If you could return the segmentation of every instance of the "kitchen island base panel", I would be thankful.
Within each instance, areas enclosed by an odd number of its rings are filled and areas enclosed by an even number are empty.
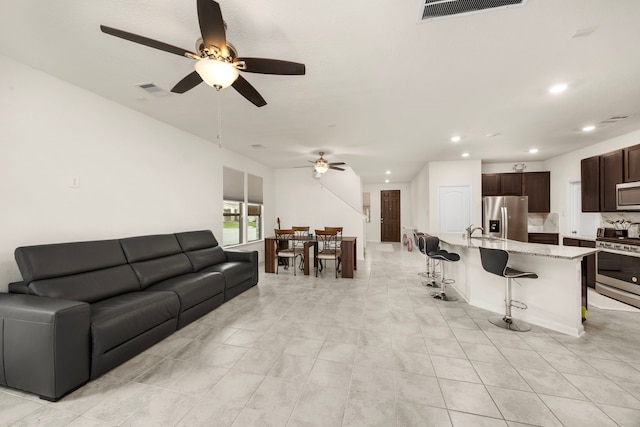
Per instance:
[[[512,298],[528,305],[528,310],[513,309],[513,316],[528,323],[573,336],[578,337],[584,334],[584,328],[582,324],[582,311],[581,258],[569,259],[527,255],[510,253],[509,263],[512,268],[528,271],[535,271],[539,278],[530,282],[516,279],[512,289]],[[453,245],[441,240],[443,249],[459,252],[463,262],[454,263],[450,266],[449,275],[456,278],[456,283],[452,285],[463,299],[471,305],[497,313],[504,313],[504,279],[486,272],[482,266],[478,248]]]

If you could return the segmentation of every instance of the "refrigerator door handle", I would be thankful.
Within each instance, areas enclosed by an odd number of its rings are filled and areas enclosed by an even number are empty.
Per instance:
[[[506,239],[508,235],[508,223],[507,208],[503,206],[502,208],[501,206],[501,218],[503,226],[502,229],[502,233],[501,238]]]

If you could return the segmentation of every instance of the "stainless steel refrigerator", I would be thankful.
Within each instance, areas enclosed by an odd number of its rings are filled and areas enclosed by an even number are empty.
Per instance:
[[[495,197],[483,197],[483,222],[484,234],[496,237],[525,242],[528,242],[528,196],[495,196]]]

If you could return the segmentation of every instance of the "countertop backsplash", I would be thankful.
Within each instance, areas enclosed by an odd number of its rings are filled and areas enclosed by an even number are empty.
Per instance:
[[[559,213],[528,213],[528,233],[559,233]]]
[[[631,223],[640,223],[640,212],[612,212],[610,213],[601,213],[600,227],[607,228],[611,228],[628,229],[628,235],[635,238],[639,237],[639,229],[637,224],[628,224]],[[627,221],[623,224],[613,224],[608,221],[620,221],[622,220]]]

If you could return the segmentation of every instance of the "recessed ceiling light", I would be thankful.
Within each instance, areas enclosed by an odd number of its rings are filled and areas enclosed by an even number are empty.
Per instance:
[[[386,178],[385,183],[389,183],[389,180],[387,179]]]
[[[388,175],[392,174],[391,173],[390,169],[389,171],[388,169],[385,173]]]
[[[452,137],[451,136],[451,141],[454,142],[459,142],[461,139],[461,137],[457,135],[456,135]]]
[[[593,131],[595,128],[595,126],[593,125],[588,125],[584,127],[583,126],[582,131],[587,132]]]
[[[549,92],[553,94],[558,94],[563,92],[567,89],[568,85],[564,83],[558,83],[549,88]]]
[[[529,153],[534,154],[538,152],[539,150],[536,148],[531,148],[529,151]]]
[[[465,152],[466,153],[462,153],[462,157],[469,157],[469,153]]]

